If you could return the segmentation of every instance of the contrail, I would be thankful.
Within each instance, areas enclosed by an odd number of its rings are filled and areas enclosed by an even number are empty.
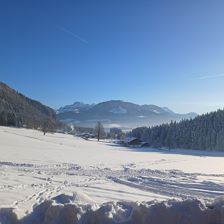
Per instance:
[[[62,27],[59,27],[59,29],[72,36],[82,42],[86,44],[90,43],[89,42],[78,35],[74,33],[66,28]]]
[[[215,75],[207,75],[198,77],[196,78],[202,80],[207,79],[211,79],[224,77],[224,74],[217,74]]]

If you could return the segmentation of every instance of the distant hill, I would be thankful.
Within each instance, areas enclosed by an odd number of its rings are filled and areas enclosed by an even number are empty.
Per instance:
[[[165,148],[188,149],[213,150],[219,150],[224,151],[224,110],[218,110],[218,111],[199,116],[193,119],[181,121],[180,123],[172,122],[169,124],[164,124],[159,126],[151,127],[153,128],[142,127],[132,130],[131,135],[132,137],[136,137],[144,141],[148,142],[150,147],[159,148]]]
[[[83,127],[94,127],[97,121],[101,121],[106,128],[117,127],[124,129],[129,129],[141,126],[150,126],[170,122],[171,120],[175,121],[179,121],[183,119],[192,118],[196,117],[198,115],[195,113],[181,114],[176,113],[165,107],[164,108],[154,105],[140,105],[129,102],[125,102],[120,100],[113,100],[95,104],[91,104],[91,105],[79,102],[75,102],[74,104],[62,107],[57,111],[57,118],[61,121],[68,123],[72,123],[78,126]]]
[[[51,123],[52,125],[56,123],[56,114],[54,110],[44,105],[37,101],[31,99],[19,93],[5,84],[0,81],[0,125],[11,126],[24,126],[34,128],[40,127],[43,123],[47,121]]]

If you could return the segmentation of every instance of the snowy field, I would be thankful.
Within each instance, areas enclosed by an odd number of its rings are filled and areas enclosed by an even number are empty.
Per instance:
[[[75,217],[69,216],[73,221],[70,223],[79,223],[74,221],[80,219],[82,211],[89,211],[88,217],[94,220],[93,216],[102,218],[102,213],[112,222],[103,221],[83,222],[81,223],[145,223],[139,221],[138,215],[135,222],[130,222],[130,214],[134,215],[133,211],[138,211],[144,208],[148,216],[152,209],[156,215],[161,216],[158,208],[164,209],[173,208],[172,212],[166,211],[166,223],[174,223],[171,217],[168,222],[169,213],[176,212],[182,206],[182,211],[196,207],[194,214],[202,212],[204,216],[198,215],[193,217],[203,217],[204,219],[189,218],[190,222],[180,222],[187,223],[209,223],[210,218],[216,223],[224,223],[224,203],[217,199],[210,209],[205,205],[211,203],[216,198],[220,198],[224,193],[224,153],[187,150],[159,150],[143,148],[139,149],[126,148],[107,142],[99,142],[92,140],[87,141],[70,135],[58,134],[48,134],[44,136],[40,131],[4,127],[0,127],[0,223],[4,224],[11,218],[7,218],[11,210],[5,208],[12,208],[20,220],[26,216],[24,223],[58,223],[50,222],[49,213],[44,221],[27,221],[28,214],[40,213],[44,208],[54,214],[48,207],[55,209],[54,205],[60,204],[58,213],[62,217],[65,212],[60,210],[64,206],[76,206],[77,213]],[[170,199],[175,199],[175,201],[162,202]],[[15,220],[7,223],[18,223]],[[154,222],[149,223],[158,223],[158,219]],[[139,216],[144,217],[143,212]],[[178,221],[183,220],[180,216]]]

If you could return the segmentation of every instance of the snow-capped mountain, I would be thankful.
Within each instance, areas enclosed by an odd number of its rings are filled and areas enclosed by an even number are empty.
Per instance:
[[[62,113],[68,112],[81,113],[79,112],[84,111],[89,109],[95,105],[93,104],[87,104],[80,102],[76,101],[78,102],[75,102],[71,105],[67,105],[63,107],[61,107],[57,110],[57,114]]]
[[[120,100],[112,100],[96,104],[87,104],[79,102],[75,102],[74,104],[59,108],[57,112],[57,116],[59,120],[69,123],[73,123],[78,126],[89,127],[93,127],[97,121],[101,121],[107,128],[114,127],[120,127],[124,129],[128,129],[140,126],[148,126],[160,124],[169,122],[172,120],[178,121],[185,118],[192,118],[198,115],[194,113],[184,114],[179,114],[174,112],[168,108],[164,107],[160,107],[155,105],[140,105],[129,102],[125,102]]]

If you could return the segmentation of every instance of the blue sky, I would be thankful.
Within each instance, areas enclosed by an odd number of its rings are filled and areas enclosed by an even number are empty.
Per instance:
[[[111,0],[63,0],[59,1],[42,0],[38,1],[30,0],[0,0],[0,80],[8,84],[19,91],[54,108],[78,101],[83,101],[89,103],[95,103],[112,99],[118,99],[143,104],[155,104],[161,106],[167,106],[178,112],[186,112],[193,111],[202,113],[224,107],[224,25],[224,1],[198,0]]]

